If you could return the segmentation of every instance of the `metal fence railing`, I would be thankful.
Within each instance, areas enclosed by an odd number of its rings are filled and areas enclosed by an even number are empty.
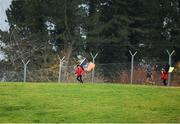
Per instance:
[[[132,79],[132,84],[149,84],[162,85],[162,81],[160,77],[161,69],[161,68],[165,66],[166,63],[164,62],[155,63],[151,64],[145,64],[137,62],[134,62],[133,75],[132,74],[131,62],[127,63],[114,63],[100,64],[96,64],[95,70],[93,75],[91,70],[91,72],[85,72],[83,76],[84,83],[85,82],[92,82],[92,79],[94,83],[102,82],[113,83],[128,83],[130,84]],[[27,83],[28,82],[69,82],[73,83],[77,82],[76,78],[74,74],[74,70],[75,66],[64,66],[62,65],[60,74],[61,76],[61,80],[59,80],[59,67],[55,68],[51,68],[31,69],[29,66],[26,71],[26,77],[23,76],[25,72],[23,68],[21,70],[17,71],[8,71],[8,70],[0,72],[0,78],[1,82],[23,82],[25,77]],[[171,84],[169,85],[180,85],[180,71],[179,69],[175,67],[176,68],[174,72],[172,72],[171,80]]]

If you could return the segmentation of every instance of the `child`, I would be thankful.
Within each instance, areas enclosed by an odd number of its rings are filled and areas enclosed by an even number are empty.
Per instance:
[[[167,85],[166,81],[167,79],[167,73],[164,68],[162,68],[161,74],[161,78],[163,81],[163,83],[166,87]]]
[[[81,83],[83,83],[82,76],[82,75],[84,72],[84,68],[82,66],[78,65],[77,66],[75,69],[75,75],[78,77],[76,79]]]

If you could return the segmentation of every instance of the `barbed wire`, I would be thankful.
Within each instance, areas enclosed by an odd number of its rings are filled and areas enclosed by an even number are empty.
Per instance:
[[[160,46],[169,46],[176,47],[180,47],[180,44],[175,43],[177,44],[157,44],[159,43],[155,44],[154,43],[152,44],[147,44],[149,45],[143,44],[144,45],[136,44],[134,45],[130,44],[132,45],[125,44],[121,43],[123,44],[116,43],[118,44],[114,43],[85,43],[87,44],[80,43],[79,45],[79,43],[74,46],[82,46],[86,47],[91,46],[95,46],[99,47],[100,46],[104,47],[109,46],[115,46],[118,47],[118,46],[122,47],[120,46],[124,47],[128,47],[135,46],[141,48],[147,47]],[[68,45],[66,44],[60,43],[62,44],[55,44],[58,46],[62,46],[60,45],[64,46],[62,45]]]

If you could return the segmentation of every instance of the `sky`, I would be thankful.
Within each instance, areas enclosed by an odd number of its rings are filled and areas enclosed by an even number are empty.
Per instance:
[[[6,19],[7,21],[7,17],[5,12],[9,6],[12,0],[0,0],[0,29],[3,31],[8,31],[9,29],[9,27],[8,23],[5,22]],[[0,50],[0,61],[3,60],[7,59],[6,58],[6,55],[4,54],[5,53]],[[2,41],[0,41],[0,47],[3,47],[4,45]]]
[[[4,31],[6,31],[10,28],[9,27],[8,23],[5,22],[6,19],[7,21],[7,17],[5,12],[11,3],[12,0],[0,0],[0,29]]]

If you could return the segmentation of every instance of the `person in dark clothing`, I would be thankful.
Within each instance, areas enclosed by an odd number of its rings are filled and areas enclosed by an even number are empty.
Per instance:
[[[166,81],[167,79],[167,73],[164,68],[163,70],[162,68],[161,74],[161,78],[163,81],[163,83],[166,87],[167,85]]]
[[[83,83],[82,76],[82,75],[84,72],[84,68],[82,66],[78,65],[77,66],[75,69],[75,72],[74,72],[76,76],[76,79],[81,83]]]
[[[146,74],[147,79],[146,77],[146,82],[151,83],[149,84],[154,84],[153,79],[152,67],[150,66],[148,66],[146,71],[147,75]]]
[[[167,72],[169,71],[170,65],[167,63],[163,69]]]

